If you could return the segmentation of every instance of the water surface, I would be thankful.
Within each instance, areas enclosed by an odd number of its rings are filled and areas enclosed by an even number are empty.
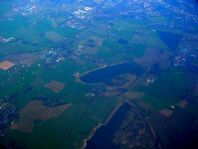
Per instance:
[[[143,68],[141,66],[134,63],[124,63],[120,64],[114,65],[99,69],[95,71],[93,71],[80,77],[81,80],[86,83],[97,83],[106,81],[111,79],[116,76],[123,74],[129,73],[131,74],[135,74],[137,76],[141,75],[143,72]]]

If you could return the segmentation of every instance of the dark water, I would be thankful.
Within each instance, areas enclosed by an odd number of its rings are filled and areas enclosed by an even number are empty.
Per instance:
[[[129,105],[125,103],[119,109],[114,115],[107,125],[99,128],[94,135],[91,140],[89,140],[85,149],[114,149],[118,148],[113,142],[114,135],[116,131],[120,127],[121,123],[125,118],[128,111],[129,111],[130,107]]]
[[[128,41],[124,39],[120,38],[118,41],[119,44],[126,45],[128,44]]]
[[[187,71],[197,74],[198,74],[198,62],[197,57],[193,57],[195,58],[191,57],[186,59],[186,63]]]
[[[121,63],[123,64],[119,64],[111,66],[94,71],[91,72],[79,78],[84,82],[87,83],[94,83],[103,82],[111,79],[116,76],[123,74],[128,73],[134,74],[138,76],[142,74],[143,72],[143,68],[140,66],[136,64],[132,63]]]
[[[183,133],[186,135],[178,134],[176,135],[178,136],[174,136],[174,138],[170,141],[172,141],[169,148],[172,149],[198,149],[198,140],[197,142],[198,134],[197,136],[198,132],[198,129],[196,128],[197,129],[187,128],[190,130],[187,130]]]

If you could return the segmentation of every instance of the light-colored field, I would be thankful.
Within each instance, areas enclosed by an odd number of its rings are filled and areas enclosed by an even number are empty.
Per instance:
[[[119,88],[112,86],[107,86],[106,89],[106,91],[100,95],[105,96],[115,96],[119,95],[120,91],[119,92]]]
[[[81,46],[85,47],[82,52],[86,54],[93,55],[94,55],[98,52],[98,48],[102,45],[103,40],[101,38],[94,36],[91,37],[87,39],[83,39],[80,43],[80,45],[83,45]],[[90,47],[86,45],[89,41],[91,41],[95,44],[94,45],[93,47]]]
[[[34,124],[35,120],[40,120],[45,121],[49,119],[57,117],[62,113],[68,108],[69,108],[70,104],[66,104],[54,107],[48,107],[44,105],[43,105],[42,101],[36,100],[34,100],[30,102],[21,110],[20,117],[18,124],[13,127],[13,129],[17,129],[23,132],[27,133],[31,133],[34,128]]]
[[[5,71],[9,69],[15,65],[15,64],[9,61],[6,60],[0,63],[0,69],[4,70]]]
[[[41,120],[45,121],[51,118],[54,118],[58,116],[66,110],[70,105],[68,104],[64,104],[66,105],[62,105],[55,107],[48,107],[45,111],[45,113],[44,111],[40,117]]]
[[[171,55],[171,53],[166,51],[162,51],[158,49],[153,48],[150,48],[146,49],[146,50],[143,56],[139,58],[135,58],[134,61],[137,63],[145,66],[148,67],[152,66],[152,65],[157,63],[160,64],[160,65],[162,68],[167,67],[167,62],[169,59]]]
[[[168,109],[163,109],[159,111],[160,114],[168,118],[169,117],[173,114],[173,111]]]
[[[19,63],[27,65],[31,65],[35,63],[39,60],[39,53],[38,52],[36,53],[31,53],[19,54],[15,55],[7,56],[7,60],[8,59],[17,63]]]
[[[54,81],[52,81],[49,83],[45,85],[45,87],[50,89],[56,93],[60,93],[63,89],[65,86],[65,84],[64,83],[53,80]]]
[[[28,133],[32,132],[32,131],[34,127],[34,121],[39,118],[41,114],[45,111],[47,107],[43,106],[41,101],[33,101],[29,103],[22,109],[22,110],[20,114],[20,117],[18,125],[18,129],[24,132]]]
[[[125,83],[123,87],[126,88],[130,87],[134,82],[137,78],[137,76],[136,75],[126,74],[124,75],[127,77],[124,77],[128,79],[126,80],[128,80],[126,84]]]
[[[63,41],[64,37],[61,35],[53,31],[50,31],[45,33],[46,38],[47,38],[52,41],[57,42]]]
[[[125,92],[123,95],[123,96],[125,99],[129,99],[134,100],[140,99],[146,94],[143,92],[137,92],[133,91],[135,92]]]
[[[185,108],[187,106],[188,102],[189,101],[183,100],[182,100],[177,103],[176,104],[177,106],[181,108]]]

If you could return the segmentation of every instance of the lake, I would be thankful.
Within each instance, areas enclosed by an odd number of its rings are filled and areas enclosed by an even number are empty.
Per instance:
[[[91,139],[87,143],[87,145],[85,149],[114,149],[119,148],[113,142],[114,135],[119,128],[123,120],[125,119],[128,112],[131,106],[126,103],[124,103],[118,110],[114,115],[110,121],[109,120],[108,124],[99,128]]]
[[[133,63],[121,63],[123,64],[118,64],[110,66],[93,71],[80,77],[80,80],[86,83],[95,83],[104,82],[113,78],[119,75],[128,73],[133,74],[137,76],[141,75],[143,73],[143,69],[140,65]]]

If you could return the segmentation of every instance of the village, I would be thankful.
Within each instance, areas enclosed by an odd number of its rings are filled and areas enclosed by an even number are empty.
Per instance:
[[[116,112],[114,111],[120,103],[130,105],[130,109],[119,129],[115,133],[114,143],[121,145],[142,146],[138,143],[149,137],[152,146],[159,141],[155,134],[161,120],[171,127],[171,122],[183,113],[188,112],[189,108],[195,106],[197,94],[196,78],[198,67],[198,54],[196,28],[198,21],[196,10],[192,4],[187,4],[177,0],[174,5],[160,0],[126,0],[95,0],[91,1],[81,0],[63,2],[58,0],[56,4],[53,0],[44,1],[36,0],[21,1],[5,2],[6,6],[0,13],[0,102],[0,141],[7,138],[9,143],[19,137],[20,141],[27,137],[27,146],[36,140],[35,136],[44,137],[43,129],[50,140],[54,139],[55,144],[64,141],[68,148],[80,148],[95,127],[110,121]],[[98,71],[86,81],[82,81],[82,77]],[[195,77],[195,83],[189,80]],[[115,70],[110,68],[120,66]],[[178,9],[177,4],[183,6]],[[148,142],[142,141],[145,146]],[[128,71],[129,64],[132,68]],[[160,137],[164,138],[163,133]]]

